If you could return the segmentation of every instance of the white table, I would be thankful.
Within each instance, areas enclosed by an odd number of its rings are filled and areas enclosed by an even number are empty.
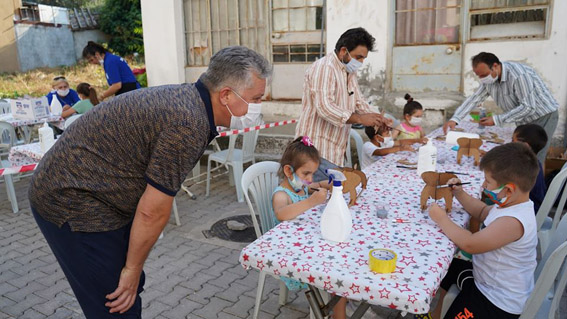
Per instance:
[[[452,260],[456,247],[420,207],[420,193],[425,184],[417,175],[416,171],[397,167],[399,158],[417,162],[417,153],[401,152],[383,157],[365,170],[369,179],[367,187],[351,210],[353,218],[353,227],[349,241],[344,243],[332,243],[322,239],[320,231],[320,218],[324,205],[317,206],[291,221],[283,222],[243,249],[240,256],[240,262],[246,268],[255,268],[269,273],[293,278],[317,288],[354,300],[362,300],[368,303],[415,314],[429,312],[431,302]],[[472,165],[472,158],[463,158],[462,165],[456,164],[456,152],[451,150],[440,141],[435,140],[442,163],[438,164],[438,171],[454,171],[467,174],[459,176],[463,182],[472,182],[463,188],[470,193],[477,193],[484,179],[484,174]],[[396,271],[390,274],[375,274],[368,268],[368,252],[375,248],[386,248],[394,250],[398,256]],[[469,216],[455,199],[449,217],[462,228],[468,225]],[[378,219],[375,214],[377,204],[384,204],[389,210],[388,219]],[[487,132],[495,132],[502,138],[509,141],[512,129],[488,128]],[[473,123],[461,123],[469,131],[478,126]],[[482,148],[487,150],[496,145],[485,143]],[[440,134],[441,130],[436,130],[429,136],[434,137]],[[397,222],[395,218],[401,218],[404,222]]]

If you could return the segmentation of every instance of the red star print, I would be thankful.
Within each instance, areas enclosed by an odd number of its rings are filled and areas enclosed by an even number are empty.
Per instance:
[[[364,289],[365,291],[366,292],[368,293],[370,290],[371,289],[367,286],[366,285]]]
[[[359,287],[361,286],[356,285],[353,283],[349,289],[351,290],[353,294],[356,293],[360,293]]]
[[[328,262],[326,261],[322,263],[323,267],[332,267],[333,265],[333,263],[332,262]]]
[[[286,247],[286,245],[282,243],[283,244],[279,244],[278,247],[277,245],[278,249],[285,249]]]
[[[363,250],[362,248],[358,247],[357,247],[353,249],[355,252],[359,252]]]
[[[304,247],[300,250],[304,252],[302,253],[314,252],[314,246],[302,246]]]
[[[301,243],[299,242],[297,242],[293,244],[295,248],[296,247],[301,247]]]
[[[409,248],[409,244],[406,242],[398,242],[396,246],[399,248]]]
[[[297,227],[297,231],[302,231],[305,229],[303,227],[299,227],[298,229]]]
[[[271,247],[271,243],[267,241],[261,241],[258,245],[258,246],[260,249],[269,248]]]
[[[352,227],[353,230],[359,230],[363,229],[363,226],[359,224],[354,224]]]
[[[323,289],[327,290],[331,290],[333,287],[330,281],[324,281],[324,285]]]
[[[423,281],[426,279],[422,276],[421,275],[418,279],[418,280]]]
[[[392,309],[397,309],[397,306],[393,304],[393,302],[389,305],[387,306]]]
[[[274,270],[274,275],[280,275],[280,271],[277,269]]]
[[[415,295],[409,295],[408,298],[408,302],[416,303],[414,302],[418,300],[416,298]]]
[[[380,296],[380,298],[389,298],[389,295],[390,291],[389,291],[385,288],[381,289],[383,290],[379,290]]]
[[[280,268],[287,267],[287,261],[288,263],[287,259],[283,258],[279,261]]]
[[[346,249],[344,248],[350,247],[350,243],[346,242],[342,242],[336,245],[342,249]]]
[[[362,241],[359,241],[358,244],[360,245],[362,245],[366,242]]]
[[[435,273],[438,273],[438,269],[436,267],[432,266],[431,267],[430,265],[429,270]]]
[[[302,265],[302,270],[305,271],[310,271],[311,265],[308,263]]]
[[[321,251],[332,251],[333,247],[327,243],[325,244],[320,246]]]
[[[328,273],[332,270],[330,268],[326,267],[325,268],[324,267],[322,271],[325,273]]]
[[[400,285],[399,283],[395,283],[397,284],[393,287],[399,290],[401,292],[410,291],[412,290],[408,288],[408,284],[404,284]]]
[[[264,266],[263,261],[257,261],[257,268],[261,270],[265,267]]]
[[[314,283],[315,281],[315,277],[314,277],[311,275],[310,274],[308,278],[309,282],[310,283]]]
[[[249,261],[249,256],[246,254],[243,255],[243,260],[245,261]]]
[[[401,260],[398,262],[406,264],[406,266],[408,266],[413,263],[416,263],[413,256],[409,257],[403,256]]]
[[[367,260],[365,259],[360,258],[354,262],[356,263],[360,266],[363,266],[367,264]]]
[[[419,241],[415,244],[420,245],[422,245],[422,247],[426,247],[425,246],[430,244],[429,240],[417,240]]]

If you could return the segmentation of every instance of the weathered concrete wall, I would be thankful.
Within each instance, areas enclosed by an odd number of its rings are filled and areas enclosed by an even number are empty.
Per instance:
[[[72,31],[73,36],[75,56],[76,60],[82,59],[82,52],[85,46],[87,45],[88,41],[94,41],[98,43],[107,42],[110,40],[110,36],[106,34],[99,30],[84,30],[80,31]]]
[[[14,28],[14,23],[13,21],[15,8],[21,6],[21,1],[7,0],[0,0],[0,72],[14,72],[19,70],[18,52],[16,42],[16,34]]]
[[[73,35],[71,29],[67,26],[52,26],[17,23],[15,27],[20,67],[21,71],[25,71],[40,67],[55,67],[63,65],[70,66],[76,63]]]
[[[180,83],[194,81],[185,78],[185,40],[183,9],[183,0],[165,0],[161,1],[149,0],[141,0],[142,22],[144,33],[144,38],[145,60],[149,86]]]

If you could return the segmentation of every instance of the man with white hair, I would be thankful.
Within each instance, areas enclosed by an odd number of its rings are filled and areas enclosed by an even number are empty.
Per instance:
[[[211,58],[208,69],[196,83],[162,86],[128,92],[100,105],[77,120],[45,155],[32,178],[29,195],[32,212],[40,228],[65,274],[87,318],[141,318],[141,300],[139,294],[143,290],[144,278],[143,265],[150,251],[169,219],[174,197],[186,176],[198,162],[209,142],[217,135],[216,125],[240,127],[247,118],[248,105],[260,103],[272,68],[266,59],[252,50],[238,46],[223,48]]]

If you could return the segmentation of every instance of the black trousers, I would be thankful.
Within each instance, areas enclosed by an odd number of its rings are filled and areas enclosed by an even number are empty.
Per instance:
[[[138,89],[137,88],[137,83],[139,82],[131,82],[127,83],[122,83],[122,86],[120,90],[115,93],[115,96],[117,96],[124,93]]]
[[[141,318],[142,305],[140,296],[145,280],[145,275],[142,271],[138,288],[138,295],[134,304],[126,313],[109,313],[110,308],[106,307],[106,295],[111,293],[117,288],[121,271],[125,264],[130,235],[131,223],[119,229],[113,231],[92,233],[71,231],[69,224],[65,223],[61,228],[45,219],[32,206],[32,212],[37,223],[62,269],[81,307],[86,318],[131,318]]]

